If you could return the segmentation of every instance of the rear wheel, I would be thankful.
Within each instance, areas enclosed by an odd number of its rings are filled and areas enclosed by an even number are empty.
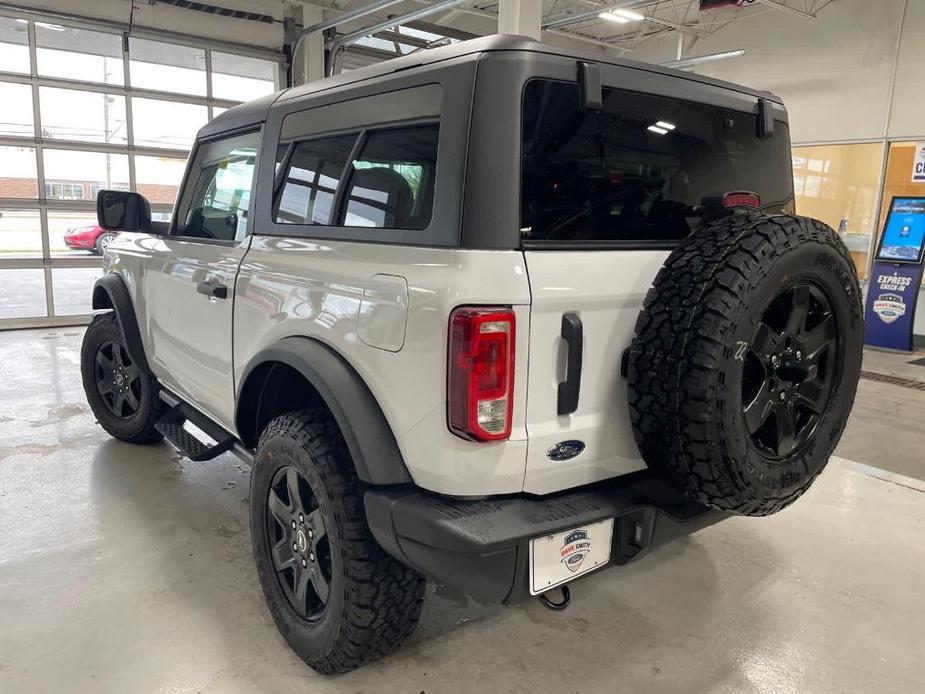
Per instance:
[[[118,321],[113,312],[95,316],[85,334],[81,350],[81,373],[84,390],[90,407],[101,426],[113,437],[132,443],[151,443],[161,439],[162,435],[153,428],[163,414],[165,406],[159,398],[157,381],[146,369],[132,360],[124,344]]]
[[[373,538],[366,522],[361,487],[342,436],[331,415],[323,409],[283,415],[270,422],[261,436],[251,480],[251,525],[255,562],[270,612],[286,642],[308,664],[321,673],[329,674],[350,671],[392,651],[412,633],[421,614],[425,581],[421,575],[388,556]]]
[[[648,465],[689,496],[715,508],[747,515],[767,515],[786,507],[806,491],[825,466],[844,429],[855,397],[862,351],[863,315],[857,276],[849,254],[834,231],[820,222],[801,217],[750,215],[734,215],[703,227],[682,242],[666,261],[647,296],[630,350],[628,376],[630,411],[636,441]]]

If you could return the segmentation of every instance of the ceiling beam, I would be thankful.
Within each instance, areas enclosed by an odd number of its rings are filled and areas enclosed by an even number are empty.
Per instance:
[[[770,7],[775,8],[781,11],[797,16],[808,19],[815,19],[816,15],[812,13],[788,6],[782,2],[778,2],[775,0],[754,0],[758,3]]]

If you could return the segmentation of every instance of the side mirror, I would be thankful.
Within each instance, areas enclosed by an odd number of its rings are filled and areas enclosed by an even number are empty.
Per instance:
[[[146,198],[139,193],[119,190],[101,190],[97,197],[97,213],[99,226],[106,230],[121,231],[149,231],[151,226],[151,216],[150,205]]]

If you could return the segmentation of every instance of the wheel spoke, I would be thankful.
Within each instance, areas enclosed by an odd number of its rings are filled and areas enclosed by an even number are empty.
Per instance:
[[[777,427],[778,440],[777,455],[785,455],[790,452],[793,447],[795,438],[795,424],[793,411],[787,403],[775,407],[775,415]]]
[[[299,488],[299,477],[295,468],[289,467],[286,472],[286,479],[287,489],[290,500],[290,506],[295,513],[304,509]]]
[[[268,500],[268,509],[275,520],[287,530],[287,536],[291,519],[292,513],[291,507],[284,503],[275,490],[271,489]]]
[[[131,409],[131,413],[134,413],[138,411],[140,403],[137,397],[130,387],[129,387],[124,394],[125,401]]]
[[[291,547],[291,541],[287,533],[272,549],[272,556],[274,568],[279,572],[296,566],[296,560]]]
[[[113,356],[113,360],[117,368],[124,366],[122,354],[122,349],[120,345],[114,344],[112,350]]]
[[[101,349],[97,351],[95,363],[108,374],[111,374],[115,367],[114,361],[104,354],[101,347]],[[114,352],[116,351],[114,347]]]
[[[794,390],[794,395],[799,402],[805,405],[816,414],[822,414],[829,393],[829,384],[819,378],[807,381],[796,386]]]
[[[108,374],[97,380],[97,390],[100,395],[109,395],[114,393],[114,386],[112,382],[111,375]]]
[[[306,525],[313,530],[313,541],[316,545],[322,538],[326,536],[327,532],[323,517],[320,508],[308,514],[305,520]]]
[[[114,413],[119,417],[124,417],[124,411],[125,397],[122,393],[117,393],[114,397],[113,405],[112,409]]]
[[[312,586],[318,598],[322,604],[326,604],[330,594],[330,585],[328,580],[324,575],[320,567],[317,563],[309,574]]]
[[[767,362],[770,358],[779,348],[780,336],[765,323],[760,321],[757,328],[751,344],[750,349],[753,353],[761,357],[763,361]]]
[[[294,600],[294,607],[299,615],[303,617],[307,615],[307,591],[310,581],[310,572],[301,568],[302,567],[296,564],[295,571],[295,587],[293,592]]]
[[[833,316],[829,315],[816,327],[812,331],[808,332],[802,341],[802,345],[806,355],[806,359],[816,359],[822,351],[836,340],[837,336],[837,329],[836,322]]]
[[[809,309],[810,293],[809,286],[804,284],[795,286],[792,291],[792,302],[790,314],[787,321],[785,332],[791,335],[796,335],[802,333],[804,328]]]
[[[765,386],[763,384],[761,390],[758,395],[744,411],[746,426],[750,434],[753,434],[764,424],[773,408],[773,403],[768,396]]]

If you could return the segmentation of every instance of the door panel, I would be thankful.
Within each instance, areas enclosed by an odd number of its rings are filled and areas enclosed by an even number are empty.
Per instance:
[[[158,245],[158,251],[151,257],[145,277],[145,294],[148,298],[148,328],[149,343],[152,347],[152,368],[163,383],[207,413],[228,429],[233,427],[234,397],[232,342],[233,294],[237,271],[249,245],[250,237],[234,245],[228,246],[166,237]],[[227,295],[225,299],[200,293],[200,282],[226,288]]]
[[[621,353],[630,345],[636,320],[648,289],[669,252],[663,251],[527,251],[525,255],[531,289],[530,350],[527,412],[528,458],[524,490],[540,494],[584,484],[645,468],[632,435],[628,407],[626,381],[620,374]],[[575,314],[580,318],[582,331],[582,365],[577,409],[569,415],[557,415],[559,384],[566,379],[567,345],[561,336],[563,314]],[[583,452],[569,460],[552,461],[546,454],[553,445],[574,439],[586,444]]]

